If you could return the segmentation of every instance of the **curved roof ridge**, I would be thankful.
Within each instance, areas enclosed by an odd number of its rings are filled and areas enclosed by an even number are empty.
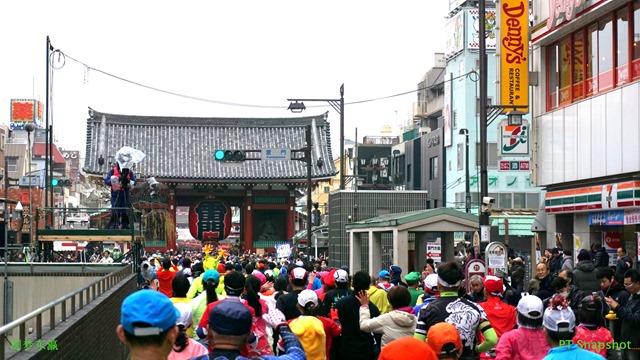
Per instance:
[[[88,107],[89,117],[87,121],[101,122],[103,114],[107,123],[112,124],[144,125],[176,125],[178,120],[180,125],[187,126],[250,126],[254,125],[267,126],[289,126],[310,124],[315,119],[318,126],[322,126],[328,123],[327,118],[327,112],[317,115],[298,117],[265,118],[253,117],[191,117],[169,116],[156,116],[138,115],[116,114],[106,113],[97,111]]]

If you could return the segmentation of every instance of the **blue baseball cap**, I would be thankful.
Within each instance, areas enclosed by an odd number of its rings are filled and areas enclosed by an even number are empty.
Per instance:
[[[251,330],[252,324],[252,316],[246,306],[239,301],[230,299],[221,301],[210,310],[209,325],[210,329],[221,335],[232,335],[236,336],[248,334]]]
[[[378,278],[390,278],[390,274],[389,271],[385,270],[381,270],[383,271],[380,271],[378,276],[380,277]]]
[[[159,292],[152,290],[139,290],[128,296],[123,302],[121,308],[121,324],[126,331],[136,336],[148,336],[157,335],[172,328],[175,325],[180,314],[169,298],[165,295]],[[140,326],[141,324],[149,326]]]
[[[215,284],[216,283],[219,283],[220,277],[219,271],[210,269],[208,270],[207,270],[203,273],[202,282],[205,283],[209,281],[209,280],[213,280]]]

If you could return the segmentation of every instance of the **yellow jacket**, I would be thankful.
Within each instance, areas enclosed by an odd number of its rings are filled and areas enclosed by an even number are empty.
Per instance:
[[[388,301],[387,297],[387,293],[386,291],[375,286],[370,286],[367,292],[369,294],[370,300],[379,310],[381,315],[391,311],[391,307]]]

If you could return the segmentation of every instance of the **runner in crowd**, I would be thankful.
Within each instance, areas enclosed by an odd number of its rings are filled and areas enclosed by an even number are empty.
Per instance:
[[[418,298],[423,295],[424,291],[420,289],[420,283],[421,277],[419,272],[411,272],[405,276],[405,280],[408,286],[409,291],[411,295],[411,301],[410,306],[415,307]]]
[[[483,309],[499,340],[502,335],[507,332],[514,329],[516,325],[516,312],[515,307],[503,302],[504,289],[503,280],[496,276],[488,275],[483,279],[484,289],[484,296],[487,300],[478,304]],[[492,358],[495,354],[494,350],[481,354],[481,358]]]
[[[448,262],[438,265],[438,281],[439,297],[420,310],[414,337],[425,340],[428,331],[430,327],[440,322],[449,322],[456,326],[463,342],[463,352],[461,359],[473,359],[478,354],[490,350],[497,342],[497,336],[484,311],[475,303],[459,296],[459,290],[463,277],[463,269],[455,262]],[[477,330],[481,332],[486,339],[480,345],[475,344]]]
[[[371,276],[371,285],[367,291],[371,302],[376,305],[382,315],[383,314],[388,312],[392,310],[391,309],[387,297],[387,291],[377,286],[377,278]]]
[[[174,305],[180,314],[176,324],[179,331],[171,352],[169,355],[168,360],[187,360],[199,356],[208,354],[207,347],[192,339],[189,333],[193,333],[192,320],[192,309],[190,305],[183,303],[175,303]]]
[[[171,351],[178,335],[177,321],[180,314],[168,297],[156,291],[150,290],[139,290],[126,297],[121,306],[121,321],[116,330],[119,340],[129,348],[131,360],[144,359],[166,359]]]
[[[555,295],[550,302],[550,306],[545,311],[543,321],[547,342],[551,348],[544,360],[570,360],[574,359],[579,360],[604,359],[602,356],[584,349],[575,343],[571,343],[576,331],[576,324],[574,312],[568,306],[567,299],[560,295]]]
[[[379,346],[370,332],[364,332],[360,330],[359,317],[359,310],[361,303],[354,295],[368,289],[370,285],[370,278],[368,273],[361,271],[353,275],[353,293],[350,295],[339,300],[335,306],[338,312],[338,316],[342,326],[342,334],[336,357],[332,351],[331,358],[335,360],[366,359],[375,359],[379,353]],[[375,304],[369,303],[370,318],[374,318],[381,315]]]
[[[526,295],[521,298],[516,308],[518,328],[507,332],[501,336],[495,349],[496,355],[496,360],[539,360],[546,356],[550,348],[546,341],[546,336],[542,328],[544,308],[542,302],[538,297],[531,295]]]
[[[414,313],[417,317],[422,308],[426,306],[434,300],[435,300],[439,293],[437,280],[438,275],[434,273],[429,275],[423,280],[424,294],[417,299],[417,304],[414,308]]]
[[[399,338],[406,336],[412,336],[415,330],[416,322],[416,318],[410,305],[411,299],[411,295],[406,287],[402,286],[394,286],[387,294],[388,300],[392,307],[392,311],[374,318],[371,318],[369,306],[369,296],[366,291],[362,290],[355,296],[360,302],[359,318],[360,330],[367,332],[382,334],[381,345],[383,347],[388,343]]]
[[[462,340],[456,327],[456,326],[446,322],[441,322],[432,326],[427,333],[427,343],[429,346],[435,353],[439,359],[456,359],[461,358],[464,350]]]
[[[612,344],[614,340],[609,330],[604,326],[603,307],[603,301],[599,296],[590,295],[581,300],[581,304],[578,317],[581,323],[576,327],[576,332],[573,338],[573,343],[583,344]],[[608,355],[608,351],[606,345],[601,348],[600,346],[587,346],[585,348],[606,358]]]
[[[207,337],[212,349],[209,354],[195,358],[193,360],[243,360],[247,358],[242,355],[242,351],[252,336],[252,316],[250,312],[244,305],[237,301],[226,300],[220,302],[218,306],[213,307],[208,318],[207,329]],[[255,358],[269,360],[305,360],[306,356],[296,335],[294,335],[286,324],[282,324],[278,328],[284,342],[285,354],[280,356],[266,355]]]
[[[342,269],[338,269],[333,272],[333,280],[335,284],[335,289],[328,291],[324,296],[321,312],[322,316],[329,317],[332,309],[335,309],[335,305],[339,300],[348,296],[352,294],[352,292],[349,288],[349,277],[348,272]]]

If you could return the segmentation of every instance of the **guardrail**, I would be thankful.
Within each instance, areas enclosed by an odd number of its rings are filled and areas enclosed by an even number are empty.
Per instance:
[[[3,339],[0,342],[0,360],[4,360],[7,340],[12,341],[20,341],[23,345],[27,337],[27,330],[26,326],[27,322],[35,318],[36,324],[34,329],[35,335],[34,342],[43,339],[43,315],[48,311],[49,323],[49,331],[54,330],[58,324],[67,320],[67,317],[73,315],[117,284],[126,278],[134,274],[132,266],[128,265],[101,278],[72,293],[66,295],[43,306],[17,319],[10,323],[0,327],[0,335]],[[14,328],[19,328],[17,338],[9,340],[8,335]],[[60,317],[57,317],[56,307],[60,305]],[[69,302],[69,311],[69,315],[67,308]],[[19,351],[22,351],[22,345]]]

